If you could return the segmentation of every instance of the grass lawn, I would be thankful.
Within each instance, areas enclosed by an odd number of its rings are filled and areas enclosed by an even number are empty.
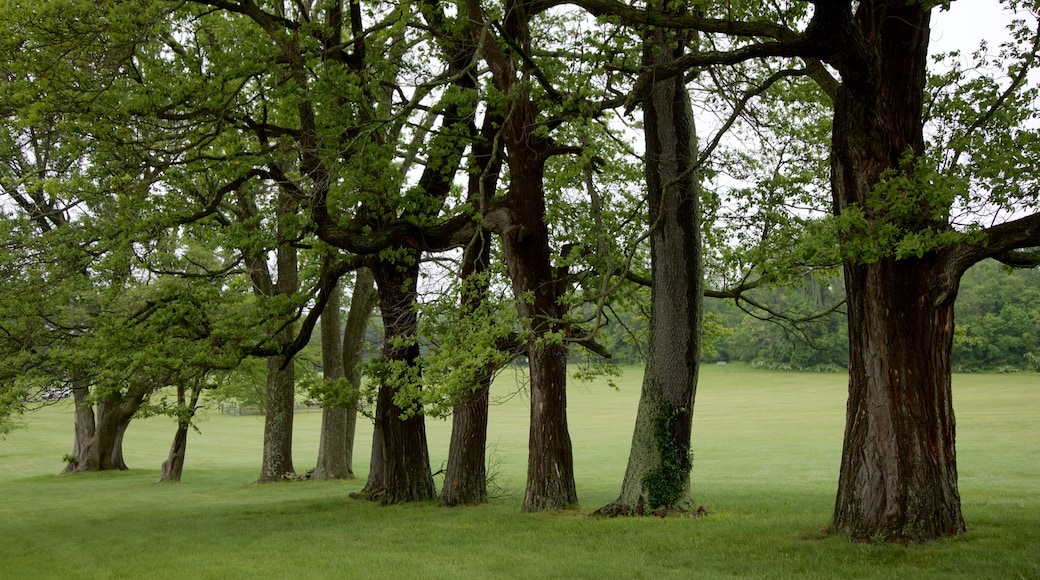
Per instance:
[[[190,438],[183,483],[154,485],[173,434],[173,422],[162,417],[133,422],[126,437],[127,472],[56,476],[73,438],[69,403],[62,403],[26,417],[26,427],[0,441],[0,578],[539,578],[796,577],[819,578],[1040,578],[1040,374],[954,376],[961,494],[969,532],[957,538],[918,546],[883,546],[855,543],[825,533],[833,505],[843,430],[846,378],[842,375],[767,372],[732,364],[703,368],[694,421],[694,497],[710,514],[701,518],[599,519],[588,513],[615,498],[623,475],[641,379],[639,369],[628,369],[614,390],[603,384],[571,383],[569,411],[581,510],[527,515],[519,510],[526,469],[527,399],[511,376],[496,382],[489,438],[500,497],[484,507],[445,509],[432,504],[381,507],[346,497],[363,482],[300,482],[258,485],[262,419],[207,412]],[[320,412],[296,415],[295,467],[302,472],[315,464]],[[428,421],[433,470],[446,461],[450,422]],[[362,423],[356,450],[358,475],[365,477],[370,432]]]

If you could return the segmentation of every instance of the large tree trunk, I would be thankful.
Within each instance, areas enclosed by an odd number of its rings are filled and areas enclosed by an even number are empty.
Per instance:
[[[889,541],[921,541],[955,534],[965,531],[958,493],[950,380],[954,298],[962,271],[955,270],[949,252],[935,250],[918,259],[897,259],[889,253],[880,258],[860,256],[849,250],[844,264],[849,318],[850,372],[846,430],[833,526],[857,539],[883,539]],[[869,203],[886,170],[908,171],[899,164],[909,151],[916,156],[923,152],[922,108],[925,84],[930,9],[926,3],[878,0],[860,3],[856,18],[860,36],[847,39],[847,45],[859,60],[841,70],[844,83],[836,98],[832,150],[832,182],[836,214],[855,207],[872,224],[887,222],[903,232],[940,231],[948,227],[924,196],[918,198],[911,212],[893,212],[891,202]],[[852,232],[849,236],[869,236],[870,230]],[[920,192],[892,192],[887,195],[916,195]]]
[[[955,427],[951,393],[951,358],[954,321],[953,306],[957,288],[939,259],[897,261],[891,258],[867,265],[846,264],[846,284],[849,289],[848,306],[850,333],[850,372],[848,413],[834,521],[835,527],[857,539],[928,540],[965,531],[958,492],[955,450]]]
[[[323,360],[332,361],[323,367],[326,379],[349,377],[351,392],[346,395],[352,401],[346,406],[324,406],[317,464],[313,474],[314,479],[351,479],[355,478],[352,464],[358,405],[357,401],[361,384],[361,358],[367,326],[378,296],[371,271],[366,268],[358,271],[353,291],[346,326],[340,336],[339,293],[334,293],[330,298],[322,315],[322,338]]]
[[[551,334],[561,332],[562,309],[558,301],[558,282],[552,264],[548,229],[545,218],[544,168],[549,144],[529,132],[536,126],[533,106],[529,96],[522,96],[514,103],[507,140],[510,174],[509,210],[511,226],[502,237],[506,261],[520,315],[525,321],[529,335],[528,350],[531,400],[527,481],[523,509],[530,511],[563,509],[577,506],[578,500],[574,479],[572,447],[568,429],[566,391],[567,367],[567,349],[562,340],[550,338]]]
[[[507,54],[506,46],[514,46],[530,53],[529,12],[524,0],[511,0],[506,3],[501,42],[489,36],[490,26],[483,26],[486,16],[478,0],[467,0],[466,7],[473,41],[481,46],[498,90],[511,96],[502,132],[510,175],[509,191],[502,204],[484,216],[484,224],[500,235],[518,311],[527,326],[531,397],[528,474],[523,509],[530,511],[562,509],[577,506],[578,501],[574,479],[572,449],[566,417],[566,348],[562,343],[562,308],[558,301],[561,281],[557,280],[551,258],[548,227],[545,221],[544,173],[546,160],[555,152],[552,141],[537,131],[544,126],[539,121],[538,112],[511,53]]]
[[[74,404],[74,442],[70,460],[63,469],[62,473],[70,473],[80,471],[96,471],[100,468],[97,453],[90,450],[90,446],[96,431],[95,416],[93,405],[88,402],[89,388],[75,383],[72,389]]]
[[[490,380],[490,376],[475,387],[474,391],[468,392],[454,408],[448,459],[441,496],[442,502],[448,506],[484,504],[488,499],[487,486],[486,449]]]
[[[377,396],[376,419],[380,424],[383,443],[382,449],[384,485],[381,502],[388,505],[404,502],[432,500],[435,496],[435,489],[430,468],[423,410],[420,401],[408,402],[404,408],[396,398],[402,384],[417,380],[413,374],[418,373],[419,347],[417,340],[418,320],[416,305],[416,287],[419,273],[418,256],[412,255],[411,264],[379,262],[373,269],[379,292],[381,313],[385,331],[383,351],[387,369],[381,378]]]
[[[73,460],[67,464],[61,473],[128,469],[123,457],[122,446],[124,435],[133,416],[143,403],[145,396],[143,389],[133,389],[127,393],[116,393],[98,404],[96,411],[87,403],[88,389],[77,387],[73,391],[76,408],[75,433]]]
[[[284,356],[279,355],[267,357],[267,373],[262,466],[258,482],[265,483],[282,480],[286,475],[294,473],[292,450],[293,430],[295,403],[295,379],[294,366],[291,360],[287,364]]]
[[[258,482],[262,483],[277,481],[295,472],[292,457],[293,423],[295,407],[295,372],[293,359],[281,355],[267,357],[267,374],[263,452],[261,471]],[[293,212],[292,201],[286,193],[279,193],[278,210],[279,221],[278,228],[279,244],[276,257],[277,277],[273,290],[277,295],[288,298],[298,292],[298,252],[289,240],[290,234],[285,232],[283,220]],[[284,352],[294,339],[294,326],[286,323],[277,333],[276,342]]]
[[[596,512],[605,515],[642,515],[658,509],[676,510],[690,508],[691,427],[701,345],[702,276],[698,180],[692,167],[696,159],[696,141],[694,120],[687,90],[681,76],[656,83],[649,97],[643,102],[652,275],[652,289],[649,350],[627,469],[619,498]],[[664,65],[674,60],[683,50],[686,41],[665,30],[656,30],[646,42],[645,57],[649,64]]]
[[[318,456],[312,477],[319,480],[350,479],[354,476],[346,462],[346,429],[347,409],[341,405],[331,405],[327,403],[323,407]],[[342,337],[340,327],[340,289],[338,284],[329,297],[321,316],[321,340],[323,379],[330,381],[339,381],[345,376],[344,369]]]

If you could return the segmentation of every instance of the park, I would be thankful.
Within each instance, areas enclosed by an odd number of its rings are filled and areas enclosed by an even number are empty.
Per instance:
[[[489,439],[495,498],[483,506],[444,508],[435,503],[384,507],[348,496],[364,483],[367,457],[359,453],[359,479],[345,482],[309,481],[256,485],[262,423],[258,417],[222,415],[214,409],[198,422],[201,432],[193,436],[182,483],[155,484],[175,422],[162,416],[136,422],[126,440],[129,471],[56,476],[72,438],[68,405],[50,407],[0,444],[0,559],[8,577],[65,578],[159,577],[168,578],[326,577],[479,578],[849,577],[978,578],[1028,578],[1040,575],[1040,528],[1035,521],[1040,509],[1040,429],[1040,376],[1034,373],[955,374],[961,490],[969,533],[923,546],[856,542],[826,532],[834,499],[845,399],[845,377],[839,373],[774,372],[735,364],[704,367],[693,439],[692,495],[708,514],[697,517],[609,518],[590,516],[592,510],[612,499],[623,470],[642,369],[627,367],[614,390],[602,382],[576,385],[571,397],[577,485],[581,507],[558,513],[523,514],[519,508],[526,461],[526,399],[513,376],[501,376],[493,389]],[[300,463],[314,462],[320,412],[299,415],[295,443]],[[433,469],[446,459],[449,424],[439,420],[429,424]],[[371,423],[360,427],[358,449],[367,449]]]
[[[0,7],[0,323],[0,477],[5,572],[63,577],[365,575],[473,577],[548,576],[1036,576],[1036,373],[1040,372],[1040,5],[1034,0],[663,1],[577,0],[13,0]]]

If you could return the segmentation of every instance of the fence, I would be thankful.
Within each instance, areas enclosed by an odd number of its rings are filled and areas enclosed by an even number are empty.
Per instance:
[[[264,415],[264,409],[259,405],[241,405],[229,403],[219,403],[219,409],[222,414],[241,416],[244,415]],[[311,404],[298,404],[294,406],[294,412],[307,412],[318,411],[322,409],[321,405]]]

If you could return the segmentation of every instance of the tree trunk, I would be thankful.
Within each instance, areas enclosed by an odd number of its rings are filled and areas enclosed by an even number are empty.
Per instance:
[[[578,500],[574,480],[572,447],[567,423],[566,402],[567,350],[558,334],[564,332],[559,323],[563,317],[559,303],[557,281],[550,257],[548,228],[545,219],[544,165],[549,144],[529,133],[530,128],[535,126],[534,108],[528,97],[522,97],[514,104],[507,143],[509,151],[511,227],[502,237],[505,256],[520,315],[525,321],[529,335],[528,350],[531,398],[528,473],[523,509],[529,511],[564,509],[577,506]]]
[[[294,472],[292,453],[293,427],[295,404],[295,376],[293,360],[282,355],[267,356],[267,374],[262,468],[257,482],[263,483],[277,481]],[[275,294],[287,298],[293,296],[298,290],[298,252],[289,240],[292,234],[286,231],[285,219],[294,212],[293,201],[285,192],[279,192],[278,213],[279,220],[277,231],[279,242],[276,259],[277,277],[273,289]],[[284,351],[294,340],[294,325],[286,323],[277,333],[276,342]]]
[[[869,265],[846,265],[846,284],[849,289],[848,310],[850,333],[850,374],[848,412],[834,520],[835,527],[857,539],[882,539],[890,541],[921,541],[965,532],[958,489],[955,450],[955,427],[951,391],[951,360],[956,284],[950,285],[941,259],[899,260],[888,258]]]
[[[162,464],[159,482],[180,482],[181,480],[185,458],[188,433],[190,426],[179,421],[168,457]]]
[[[262,465],[258,483],[266,483],[282,480],[285,475],[295,473],[292,455],[292,441],[295,401],[295,379],[294,366],[291,361],[283,368],[285,357],[279,355],[267,357],[267,375]]]
[[[347,464],[346,439],[346,429],[347,409],[340,405],[331,405],[327,403],[323,407],[318,456],[312,477],[319,480],[350,479],[354,476]],[[345,377],[344,368],[342,337],[340,327],[340,289],[338,284],[329,297],[321,316],[321,339],[323,379],[330,381],[338,381]]]
[[[857,539],[896,541],[924,541],[965,531],[959,499],[954,441],[955,433],[950,384],[954,300],[962,271],[955,269],[950,251],[934,250],[917,259],[896,259],[890,250],[879,258],[861,256],[846,248],[845,270],[850,342],[850,372],[846,430],[833,523],[836,529]],[[848,237],[870,236],[870,227],[881,222],[902,232],[941,231],[949,227],[923,195],[908,213],[891,209],[900,205],[871,199],[886,170],[909,171],[899,165],[908,152],[918,157],[924,150],[922,125],[930,10],[926,3],[875,0],[860,3],[856,19],[859,36],[846,41],[854,55],[841,70],[844,82],[836,98],[832,146],[832,183],[836,215],[853,207],[867,218],[868,230],[852,232]],[[916,192],[896,191],[886,195],[920,195]]]
[[[353,476],[353,454],[362,381],[363,350],[367,331],[372,312],[378,300],[373,274],[369,268],[363,268],[357,272],[352,298],[343,337],[343,357],[345,375],[350,378],[350,385],[353,402],[346,410],[345,419],[346,441],[344,447],[346,465],[352,479]]]
[[[161,474],[159,482],[177,482],[181,481],[186,455],[187,438],[191,423],[196,411],[202,390],[201,384],[196,383],[191,386],[191,397],[187,397],[187,387],[182,384],[177,385],[178,424],[167,460],[162,465]]]
[[[351,496],[361,498],[372,500],[378,499],[382,497],[385,486],[384,474],[385,474],[384,462],[382,428],[380,421],[374,421],[370,458],[370,462],[369,473],[365,485],[359,493],[355,494]]]
[[[488,500],[487,485],[486,448],[489,402],[489,389],[491,381],[489,377],[476,387],[475,391],[468,392],[454,408],[448,459],[441,496],[442,503],[449,506],[482,504]]]
[[[385,332],[383,351],[387,369],[381,377],[377,396],[376,419],[380,424],[383,443],[382,450],[384,487],[381,501],[384,505],[435,499],[435,489],[430,468],[423,410],[419,401],[408,401],[405,408],[397,398],[402,386],[413,387],[418,372],[419,346],[417,341],[418,321],[416,306],[416,287],[419,273],[418,256],[413,253],[410,265],[380,262],[373,269],[379,292],[380,306]]]
[[[63,474],[81,471],[96,471],[100,468],[96,452],[90,451],[90,443],[94,440],[96,429],[94,408],[87,400],[89,393],[89,388],[74,382],[72,390],[74,403],[74,443],[70,461],[68,461],[62,472]]]
[[[602,515],[643,515],[659,509],[678,510],[691,508],[690,487],[692,413],[697,382],[701,342],[702,279],[698,174],[692,169],[697,157],[694,119],[687,90],[681,76],[656,83],[649,97],[643,102],[652,272],[652,294],[648,356],[627,469],[619,498],[596,512]],[[666,65],[682,53],[686,40],[660,28],[646,41],[645,56],[649,64]]]
[[[452,430],[441,500],[447,506],[482,504],[488,500],[486,450],[490,387],[496,369],[487,369],[483,376],[477,377],[471,391],[466,393],[453,409]],[[485,116],[481,139],[473,144],[472,155],[476,170],[471,171],[468,186],[470,199],[480,199],[483,207],[487,207],[498,186],[502,163],[501,147],[496,146],[495,136],[503,120],[500,114],[488,112]],[[488,298],[489,284],[484,275],[491,261],[492,240],[488,232],[480,230],[464,250],[460,274],[464,284],[461,300],[465,314],[475,311]]]
[[[326,368],[326,378],[349,377],[351,391],[347,396],[351,401],[348,406],[327,407],[323,409],[322,429],[318,460],[313,477],[317,479],[351,479],[355,477],[352,465],[361,381],[362,352],[368,323],[378,296],[371,271],[365,267],[357,273],[346,324],[341,339],[339,333],[339,315],[334,318],[322,315],[323,359],[337,358],[339,362]],[[338,313],[339,305],[339,293],[326,304],[326,311],[332,310]],[[326,328],[337,335],[326,336]]]
[[[98,404],[96,412],[86,401],[88,393],[86,388],[73,388],[76,410],[76,420],[74,450],[74,460],[68,463],[62,473],[128,469],[123,458],[122,445],[125,432],[133,416],[143,403],[146,394],[132,390],[127,393],[116,393]]]

